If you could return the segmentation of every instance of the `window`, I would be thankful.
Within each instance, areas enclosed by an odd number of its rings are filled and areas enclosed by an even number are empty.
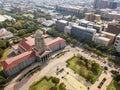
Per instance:
[[[114,45],[117,46],[117,44]]]
[[[120,40],[119,36],[117,39],[118,40]]]

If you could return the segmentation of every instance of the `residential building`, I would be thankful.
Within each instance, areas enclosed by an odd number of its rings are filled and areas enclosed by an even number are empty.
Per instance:
[[[78,38],[83,39],[93,40],[94,36],[96,33],[96,29],[83,27],[82,26],[74,25],[73,24],[71,31],[71,35],[72,35]]]
[[[115,48],[117,52],[120,52],[120,33],[116,38],[114,45]]]

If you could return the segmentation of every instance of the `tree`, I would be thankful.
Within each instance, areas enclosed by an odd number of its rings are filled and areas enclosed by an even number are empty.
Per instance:
[[[4,50],[3,51],[0,47],[0,58],[3,56]]]
[[[18,36],[20,36],[20,37],[25,35],[27,33],[26,30],[22,29],[23,30],[19,30]]]
[[[93,82],[94,76],[92,72],[89,72],[88,76],[87,77],[88,81]]]
[[[52,78],[52,82],[56,84],[56,85],[60,82],[59,78],[53,77]]]
[[[109,60],[113,62],[116,60],[115,56],[109,56],[108,59]]]
[[[6,83],[6,79],[4,77],[0,76],[0,85],[5,84]]]
[[[108,53],[113,55],[113,54],[117,53],[116,52],[115,48],[109,48],[108,51]]]
[[[77,44],[77,40],[73,39],[72,39],[71,43],[74,45]]]
[[[66,90],[66,85],[64,83],[60,83],[59,87],[60,89],[61,90]]]
[[[97,75],[99,72],[99,64],[95,63],[92,63],[92,71]]]
[[[58,87],[54,86],[49,89],[51,90],[57,90],[57,88]]]

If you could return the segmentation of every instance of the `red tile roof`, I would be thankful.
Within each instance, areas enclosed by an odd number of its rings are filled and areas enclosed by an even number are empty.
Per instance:
[[[36,55],[35,54],[33,51],[27,51],[29,52],[25,52],[14,57],[8,59],[2,62],[0,62],[2,65],[4,70],[6,71],[16,66],[22,62]]]
[[[29,37],[27,38],[26,38],[20,41],[19,46],[26,50],[28,52],[25,52],[14,57],[8,59],[2,62],[1,63],[5,71],[6,71],[16,66],[22,62],[34,56],[35,56],[35,54],[32,50],[32,49],[34,46],[34,38],[30,37]],[[47,46],[51,48],[61,43],[64,43],[65,41],[65,40],[59,37],[57,38],[52,41],[48,43],[47,42]],[[46,51],[48,52],[44,52],[39,55],[43,55],[44,53],[48,53],[51,51]],[[15,48],[17,47],[16,45]]]
[[[52,48],[53,47],[57,45],[58,44],[65,42],[66,41],[62,38],[58,37],[52,41],[48,43],[47,42],[48,47]]]
[[[11,47],[16,50],[20,47],[19,46],[18,44],[14,45]]]
[[[32,49],[34,46],[34,38],[30,37],[28,37],[20,41],[19,46],[27,51],[33,50]]]

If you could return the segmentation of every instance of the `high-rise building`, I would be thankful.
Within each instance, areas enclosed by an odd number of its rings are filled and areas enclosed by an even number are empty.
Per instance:
[[[94,7],[93,5],[94,9],[98,8],[98,5],[100,0],[94,0]]]
[[[110,2],[109,4],[109,8],[112,9],[116,9],[117,8],[117,4],[119,3],[116,2]]]
[[[94,4],[93,8],[96,9],[98,9],[107,8],[109,3],[108,0],[94,0]]]

